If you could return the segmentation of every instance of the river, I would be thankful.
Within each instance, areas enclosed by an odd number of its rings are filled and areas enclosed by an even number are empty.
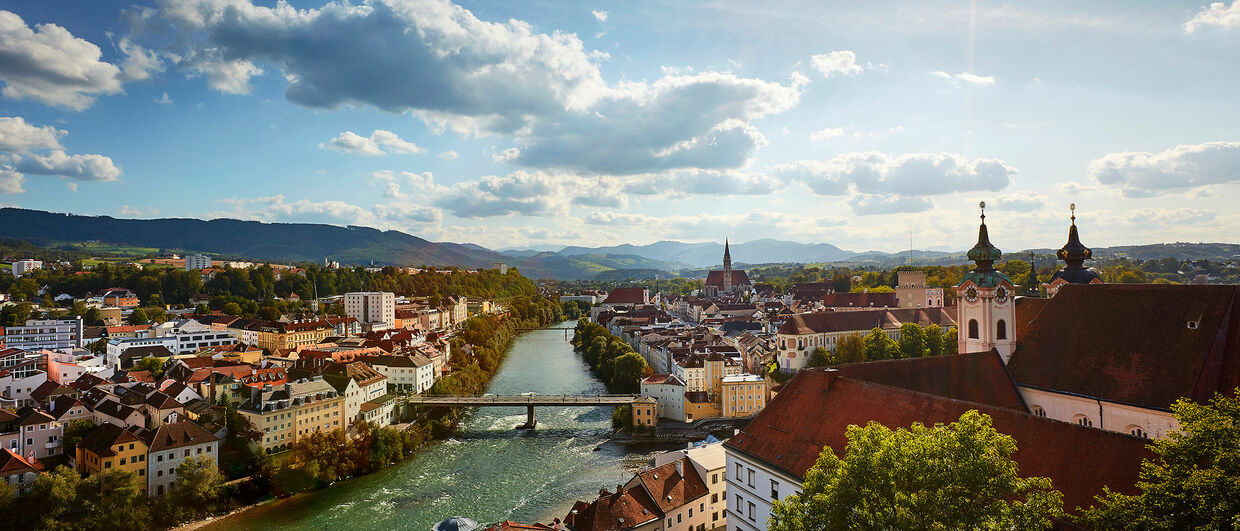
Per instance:
[[[425,531],[442,519],[460,514],[485,524],[505,520],[550,523],[553,518],[563,518],[576,499],[593,500],[601,488],[624,483],[656,453],[676,448],[629,445],[609,442],[611,407],[536,408],[538,430],[517,432],[513,427],[525,421],[525,408],[515,408],[479,408],[467,414],[454,438],[434,443],[403,464],[315,492],[258,506],[214,522],[203,529],[408,529]],[[518,394],[528,392],[547,394],[606,393],[604,385],[595,379],[564,337],[564,331],[530,331],[514,339],[487,392],[494,394]],[[556,326],[572,326],[570,321]]]

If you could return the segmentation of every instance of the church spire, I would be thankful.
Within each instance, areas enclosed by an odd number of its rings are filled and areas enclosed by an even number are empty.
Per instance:
[[[983,272],[992,271],[994,262],[999,260],[1002,255],[1001,251],[990,242],[986,225],[984,211],[985,205],[984,201],[979,203],[979,207],[981,210],[981,223],[979,229],[978,241],[973,248],[968,251],[967,255],[968,259],[974,261],[976,264],[974,271]]]
[[[1077,228],[1075,224],[1075,203],[1070,204],[1071,216],[1071,224],[1069,232],[1068,242],[1057,252],[1057,258],[1063,261],[1067,264],[1066,269],[1084,269],[1083,264],[1084,260],[1091,258],[1092,254],[1091,250],[1083,245],[1080,241]]]
[[[731,271],[731,260],[730,253],[729,242],[727,238],[725,238],[725,249],[723,259],[723,269],[726,273]]]

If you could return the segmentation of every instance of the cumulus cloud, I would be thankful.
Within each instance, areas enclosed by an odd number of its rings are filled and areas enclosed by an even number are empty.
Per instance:
[[[438,154],[436,157],[445,160],[453,160],[457,159],[460,155],[455,151],[449,150]]]
[[[195,41],[182,63],[192,71],[201,71],[222,90],[242,92],[251,72],[261,64],[277,67],[287,81],[286,97],[292,102],[317,109],[346,105],[369,105],[394,113],[410,112],[433,127],[468,134],[512,134],[520,154],[510,161],[524,167],[604,174],[634,174],[678,168],[735,168],[745,163],[766,141],[749,121],[796,105],[806,78],[795,73],[789,86],[722,73],[666,76],[654,82],[622,82],[613,87],[604,82],[596,62],[606,55],[587,51],[578,36],[566,33],[536,34],[530,24],[515,19],[502,24],[479,20],[469,11],[446,0],[415,2],[376,0],[360,5],[333,2],[316,9],[299,10],[283,2],[273,7],[257,7],[247,0],[160,1],[162,15]],[[222,64],[244,71],[226,83],[215,81]]]
[[[114,94],[122,91],[121,70],[110,63],[100,61],[101,51],[99,47],[88,41],[75,37],[63,27],[53,24],[38,24],[32,29],[14,12],[0,10],[0,79],[6,84],[0,92],[5,98],[20,99],[33,99],[48,105],[60,106],[75,110],[82,110],[90,106],[99,94]]]
[[[1147,208],[1125,212],[1121,217],[1122,222],[1129,225],[1148,226],[1183,225],[1197,225],[1214,221],[1217,215],[1216,211],[1203,209],[1187,208],[1166,209],[1160,208]]]
[[[840,127],[841,128],[827,128],[811,133],[810,137],[813,140],[821,140],[835,138],[843,136],[847,133],[844,128]]]
[[[1091,162],[1089,166],[1090,176],[1097,184],[1119,190],[1126,197],[1150,197],[1162,191],[1190,189],[1208,185],[1240,181],[1240,142],[1209,142],[1195,145],[1180,145],[1159,153],[1137,152],[1122,152],[1108,154]]]
[[[792,108],[800,99],[800,85],[795,81],[789,86],[757,79],[740,78],[730,74],[709,72],[688,76],[667,76],[651,84],[629,84],[596,103],[587,111],[566,113],[553,119],[537,121],[516,136],[524,145],[514,163],[537,168],[557,168],[585,173],[627,175],[683,168],[719,169],[742,167],[767,140],[749,121]]]
[[[935,195],[966,191],[997,191],[1007,187],[1017,170],[998,159],[976,159],[971,161],[962,156],[944,153],[936,154],[906,154],[895,156],[872,151],[841,154],[827,161],[804,160],[776,166],[775,173],[782,178],[805,183],[811,190],[821,195],[843,195],[854,192],[869,194],[893,194],[913,196]]]
[[[174,103],[167,92],[163,92],[162,97],[153,100],[156,104],[168,105]]]
[[[32,154],[23,158],[15,164],[14,169],[20,172],[31,174],[57,176],[84,181],[114,181],[119,178],[121,171],[110,158],[101,155],[89,154],[76,154],[70,155],[60,150],[53,150],[45,154]]]
[[[324,144],[319,144],[320,149],[328,149],[348,153],[372,156],[377,156],[391,154],[417,154],[426,151],[413,143],[402,139],[396,134],[390,131],[382,130],[374,130],[369,137],[364,137],[350,131],[345,131]]]
[[[963,72],[955,75],[941,71],[934,71],[929,74],[938,78],[955,81],[959,81],[973,85],[982,86],[990,86],[995,84],[996,80],[994,76],[982,76],[967,72]]]
[[[398,183],[394,182],[388,182],[383,195],[388,198],[397,199],[407,199],[408,195],[402,192]]]
[[[606,10],[592,10],[591,12],[594,17],[597,21],[602,23],[607,21],[609,14]]]
[[[833,51],[822,54],[816,54],[811,57],[811,63],[813,67],[825,77],[830,77],[834,75],[855,75],[860,73],[865,69],[856,63],[856,55],[853,51],[842,50],[840,51]]]
[[[64,184],[66,184],[66,188],[71,192],[77,192],[79,187],[78,183],[72,182],[68,182]]]
[[[852,210],[859,215],[876,215],[898,213],[912,213],[925,211],[935,207],[931,199],[924,197],[888,195],[860,194],[850,199],[848,203]]]
[[[151,208],[139,209],[126,204],[121,206],[118,210],[119,215],[136,217],[145,216],[154,216],[159,214],[160,210],[157,208]]]
[[[514,215],[536,216],[541,215],[562,215],[567,213],[568,198],[572,195],[563,178],[540,172],[517,171],[505,176],[485,176],[475,181],[462,182],[443,189],[433,201],[434,205],[445,209],[458,217],[475,218]]]
[[[116,181],[121,174],[121,170],[106,156],[91,154],[67,154],[59,140],[68,133],[50,126],[38,126],[27,123],[22,117],[0,117],[0,179],[4,180],[0,188],[5,193],[18,193],[22,191],[23,174],[49,175],[84,181]]]
[[[250,93],[252,89],[250,82],[251,78],[261,74],[265,71],[248,59],[226,59],[219,48],[196,48],[191,50],[178,64],[185,69],[190,77],[201,76],[206,78],[209,87],[224,93],[241,95]]]
[[[122,38],[117,47],[127,57],[121,64],[121,71],[125,80],[136,81],[148,80],[152,74],[163,71],[163,62],[160,55],[131,42],[128,38]]]
[[[62,149],[59,139],[66,135],[66,131],[59,130],[52,126],[35,126],[28,123],[21,117],[0,117],[0,152],[17,153],[49,149]]]
[[[443,216],[442,210],[433,207],[429,207],[407,202],[394,202],[375,206],[375,213],[378,217],[390,221],[402,223],[408,223],[429,224],[442,222]]]
[[[1184,25],[1185,33],[1193,33],[1199,29],[1210,26],[1228,29],[1233,28],[1240,28],[1240,0],[1233,0],[1229,7],[1225,2],[1214,2],[1205,7]]]
[[[331,200],[317,202],[304,199],[288,202],[283,194],[271,196],[221,200],[232,207],[230,211],[212,213],[212,217],[227,217],[272,222],[325,223],[339,225],[375,225],[376,217],[372,211],[343,201]]]
[[[1045,197],[1037,193],[1025,192],[1014,192],[997,196],[993,200],[995,206],[1005,211],[1018,212],[1030,212],[1042,209],[1047,206],[1047,201]]]
[[[726,170],[702,170],[690,169],[632,178],[625,183],[624,191],[640,195],[663,195],[678,196],[701,195],[740,195],[753,196],[773,193],[781,185],[779,181],[763,173]]]

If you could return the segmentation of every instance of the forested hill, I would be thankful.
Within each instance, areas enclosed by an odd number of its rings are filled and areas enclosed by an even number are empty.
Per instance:
[[[302,261],[321,262],[325,257],[345,263],[368,263],[372,260],[381,265],[490,267],[492,263],[508,261],[501,255],[479,247],[460,244],[431,242],[399,231],[385,231],[364,227],[343,227],[321,224],[267,223],[229,219],[202,220],[175,218],[141,220],[64,214],[4,207],[0,211],[0,236],[21,239],[45,246],[52,243],[95,241],[140,247],[206,252],[259,260],[298,262]]]

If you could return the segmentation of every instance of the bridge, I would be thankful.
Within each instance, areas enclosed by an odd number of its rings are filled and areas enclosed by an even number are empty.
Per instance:
[[[517,427],[523,429],[533,429],[536,425],[534,406],[558,406],[562,407],[583,406],[612,406],[630,404],[640,395],[603,394],[591,395],[536,395],[486,395],[482,396],[468,395],[448,395],[410,396],[405,398],[404,402],[415,405],[458,407],[516,407],[525,406],[527,410],[527,423]]]

